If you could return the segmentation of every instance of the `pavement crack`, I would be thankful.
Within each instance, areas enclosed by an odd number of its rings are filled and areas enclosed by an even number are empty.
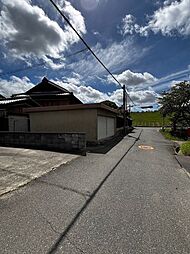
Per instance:
[[[37,179],[38,182],[53,186],[59,188],[63,190],[67,190],[75,193],[80,195],[86,200],[91,196],[89,192],[85,192],[79,191],[75,189],[68,187],[67,187],[57,184],[45,181],[44,181]]]
[[[82,253],[87,253],[80,248],[74,243],[69,239],[70,238],[66,236],[65,239],[67,239],[68,242],[72,245],[73,245],[74,248]]]
[[[40,214],[40,218],[41,216],[46,223],[47,224],[49,225],[53,232],[60,235],[62,233],[58,231],[57,231],[52,224],[46,217],[46,216],[42,214],[42,213],[35,209],[36,212],[39,216]]]

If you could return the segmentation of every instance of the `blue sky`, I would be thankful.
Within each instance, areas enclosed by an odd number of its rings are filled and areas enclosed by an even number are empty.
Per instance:
[[[126,85],[129,93],[136,105],[153,105],[156,109],[156,102],[160,93],[167,90],[176,82],[183,80],[189,80],[190,68],[190,0],[171,1],[128,0],[54,0],[97,55],[121,83]],[[74,53],[85,48],[79,39],[63,20],[49,1],[37,0],[0,0],[1,11],[0,16],[0,36],[1,40],[0,47],[0,93],[6,96],[20,92],[25,91],[41,81],[44,76],[71,91],[85,103],[98,102],[109,99],[114,101],[120,106],[122,102],[122,91],[119,87],[87,50],[75,55]],[[13,72],[25,68],[29,68],[23,71]]]

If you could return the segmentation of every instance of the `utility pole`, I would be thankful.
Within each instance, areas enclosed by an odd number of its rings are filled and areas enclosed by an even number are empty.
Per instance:
[[[124,119],[123,126],[123,132],[125,137],[126,133],[126,96],[125,85],[123,85],[122,89],[123,87],[123,121]]]

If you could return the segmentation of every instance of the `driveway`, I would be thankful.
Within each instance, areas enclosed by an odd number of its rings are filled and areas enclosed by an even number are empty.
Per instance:
[[[53,170],[59,166],[65,164],[80,156],[77,155],[67,154],[55,152],[27,149],[14,148],[0,147],[0,195],[4,194],[26,184],[32,180],[37,178]]]
[[[190,248],[189,234],[190,230],[190,185],[189,178],[175,158],[171,142],[164,139],[157,129],[145,128],[138,128],[126,137],[106,154],[89,153],[66,165],[60,167],[37,180],[32,182],[8,195],[0,196],[0,239],[1,253],[6,254],[15,253],[38,254],[61,254],[65,253],[74,254],[84,253],[97,254],[101,253],[154,254],[166,253],[179,254],[190,254]]]

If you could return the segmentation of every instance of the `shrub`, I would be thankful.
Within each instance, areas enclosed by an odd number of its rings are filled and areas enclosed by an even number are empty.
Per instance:
[[[190,156],[190,141],[183,143],[180,148],[182,153],[183,154],[189,156]]]

